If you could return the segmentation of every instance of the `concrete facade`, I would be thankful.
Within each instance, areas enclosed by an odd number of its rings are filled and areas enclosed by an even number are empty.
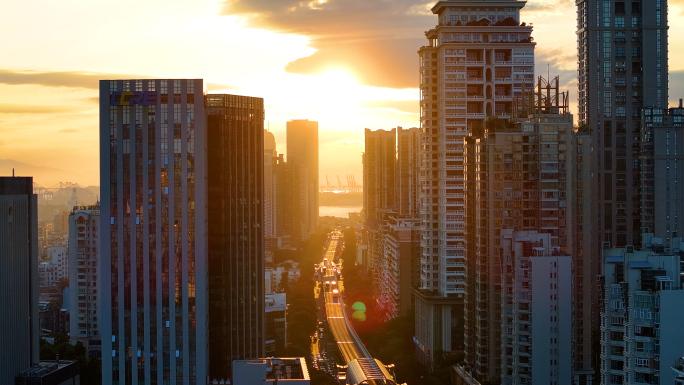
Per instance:
[[[99,230],[100,220],[100,205],[92,206],[75,206],[69,217],[69,289],[70,341],[74,344],[79,341],[87,348],[90,355],[101,355],[101,339],[98,319],[101,315],[99,309],[102,289],[98,277],[98,273],[101,269],[99,248],[100,244]]]
[[[464,139],[471,132],[484,128],[485,120],[494,116],[505,118],[511,117],[514,111],[514,99],[520,96],[524,89],[532,89],[534,82],[534,43],[531,38],[532,27],[521,24],[520,11],[526,3],[519,1],[459,1],[438,1],[431,10],[438,18],[438,25],[426,32],[427,44],[419,49],[420,73],[421,138],[420,167],[420,217],[422,222],[421,291],[437,298],[448,298],[463,307],[466,293],[466,259],[464,173]],[[438,326],[442,328],[429,331],[419,330],[419,314],[416,313],[416,336],[427,334],[438,334],[445,350],[459,350],[463,342],[461,314],[463,309],[454,310],[455,320],[425,327]],[[418,305],[426,295],[416,298],[416,308],[423,307]],[[452,314],[450,310],[441,314]]]
[[[307,239],[316,231],[319,213],[319,200],[318,196],[319,186],[319,161],[318,122],[306,120],[293,120],[286,123],[287,162],[297,171],[295,175],[297,177],[295,181],[298,185],[298,193],[290,204],[295,206],[295,223],[302,226],[300,242]]]
[[[568,385],[572,383],[572,350],[573,344],[572,331],[572,258],[567,255],[560,255],[560,251],[551,246],[551,234],[532,231],[514,231],[507,229],[502,234],[503,257],[505,269],[502,275],[502,312],[501,333],[502,337],[501,356],[502,365],[501,384],[541,384]]]
[[[605,248],[602,255],[604,288],[603,295],[603,310],[601,314],[601,384],[646,383],[675,384],[676,375],[670,368],[675,365],[683,354],[684,334],[681,328],[681,322],[684,312],[681,305],[684,301],[684,290],[682,290],[681,259],[681,238],[676,239],[678,254],[666,253],[657,246],[653,247],[652,234],[644,234],[643,238],[645,246],[651,249],[635,250],[632,245],[625,248]]]
[[[38,230],[37,197],[33,192],[33,177],[0,177],[0,305],[3,310],[0,320],[0,383],[12,384],[19,372],[39,361],[39,351],[38,266]]]

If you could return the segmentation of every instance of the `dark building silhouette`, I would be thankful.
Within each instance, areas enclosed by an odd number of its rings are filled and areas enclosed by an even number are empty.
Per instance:
[[[102,384],[139,383],[205,383],[207,375],[207,307],[206,134],[202,79],[133,79],[133,80],[100,80],[100,149],[101,207],[100,214],[101,302],[99,324],[102,341]]]
[[[209,340],[209,375],[211,379],[231,379],[233,360],[253,359],[265,355],[264,231],[263,225],[264,211],[264,126],[264,112],[263,99],[232,95],[208,95],[204,98],[207,118],[208,254]]]
[[[19,372],[39,361],[38,254],[37,196],[33,192],[33,177],[0,177],[0,306],[3,312],[0,318],[0,384],[12,384]]]
[[[304,241],[315,232],[317,226],[319,205],[318,191],[319,187],[318,124],[318,122],[306,120],[292,120],[287,123],[286,133],[287,149],[287,163],[292,166],[293,177],[298,180],[293,198],[290,204],[296,207],[293,220],[297,223],[301,224],[302,230],[298,241]]]

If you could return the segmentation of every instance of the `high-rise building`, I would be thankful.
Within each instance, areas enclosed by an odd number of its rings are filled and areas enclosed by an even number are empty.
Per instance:
[[[596,219],[594,215],[596,203],[592,191],[592,156],[591,133],[585,130],[577,130],[572,137],[574,143],[573,150],[574,156],[567,158],[573,165],[571,176],[573,197],[566,198],[567,206],[566,210],[567,222],[566,232],[570,238],[567,245],[567,253],[572,256],[573,286],[573,372],[578,384],[588,384],[594,374],[594,369],[592,361],[592,341],[598,331],[596,320],[600,311],[600,304],[596,281],[596,277],[600,270],[600,260],[593,248],[592,240],[596,226]]]
[[[98,204],[91,206],[74,206],[69,218],[69,287],[70,341],[74,344],[79,341],[87,348],[89,354],[99,355],[101,349],[101,337],[98,325],[98,318],[101,317],[98,307],[102,291],[98,274],[101,269],[99,248],[100,244],[100,206]]]
[[[295,202],[300,202],[301,180],[300,166],[286,161],[283,154],[278,154],[273,163],[273,169],[276,189],[275,204],[275,223],[277,242],[281,247],[292,247],[296,248],[300,246],[305,234],[305,223],[301,222],[301,213],[299,204]]]
[[[466,149],[466,167],[468,183],[465,190],[467,197],[466,204],[469,214],[466,219],[466,262],[468,282],[466,289],[465,331],[466,361],[480,380],[498,378],[500,374],[501,327],[511,322],[501,310],[502,296],[506,292],[502,286],[502,275],[512,268],[496,252],[501,249],[502,231],[509,229],[532,231],[549,234],[548,247],[567,250],[567,207],[573,193],[569,192],[572,163],[566,160],[572,152],[572,115],[567,113],[567,100],[562,110],[531,116],[518,122],[489,121],[483,135],[473,133],[468,139]]]
[[[463,305],[466,287],[466,268],[463,152],[464,140],[468,133],[483,129],[488,117],[511,117],[515,111],[514,102],[524,89],[532,90],[534,82],[534,44],[531,37],[532,27],[520,23],[520,10],[526,3],[522,1],[484,1],[459,0],[438,2],[431,11],[438,16],[438,25],[425,33],[429,43],[419,49],[420,66],[421,116],[420,216],[422,221],[421,285],[415,292],[416,298],[416,324],[415,339],[419,359],[432,363],[435,350],[450,351],[460,349],[463,339]]]
[[[318,193],[319,187],[318,122],[306,120],[292,120],[287,122],[286,129],[287,161],[298,172],[299,184],[298,194],[292,202],[297,209],[295,213],[295,223],[301,223],[302,230],[300,242],[308,239],[316,230],[319,213],[319,202]]]
[[[366,268],[373,271],[372,275],[375,293],[380,293],[382,289],[383,269],[382,262],[384,257],[382,227],[383,213],[396,209],[395,201],[396,197],[395,169],[396,165],[396,128],[389,131],[365,129],[365,150],[363,154],[363,213],[364,223],[363,230],[363,241],[368,247],[368,264]]]
[[[552,232],[520,231],[505,229],[501,232],[502,257],[505,268],[502,277],[501,313],[503,317],[500,327],[501,339],[501,356],[502,370],[500,383],[504,385],[525,384],[546,384],[569,385],[573,382],[572,367],[572,282],[571,257],[552,246]]]
[[[47,249],[47,261],[40,262],[38,267],[39,273],[39,287],[55,287],[60,280],[68,278],[69,274],[69,268],[67,251],[64,246],[54,246]]]
[[[373,131],[369,129],[365,129],[365,150],[363,156],[363,183],[364,187],[363,191],[364,201],[363,209],[364,213],[364,219],[366,223],[373,222],[377,224],[379,213],[384,210],[395,209],[396,189],[395,179],[396,155],[396,129],[387,130],[379,130]]]
[[[641,169],[640,162],[641,140],[641,110],[643,106],[666,110],[668,101],[668,63],[667,0],[603,1],[577,0],[578,76],[579,125],[588,127],[592,133],[594,181],[593,195],[596,202],[596,217],[598,221],[594,243],[594,252],[599,253],[601,242],[610,242],[612,246],[641,245]]]
[[[464,190],[466,197],[466,262],[467,280],[465,306],[465,360],[475,377],[480,380],[496,380],[502,375],[500,366],[506,363],[498,358],[507,351],[501,343],[501,328],[516,321],[501,311],[502,298],[507,292],[502,286],[502,277],[513,268],[500,257],[502,231],[509,229],[520,231],[531,231],[549,235],[546,246],[552,247],[553,252],[572,255],[573,269],[573,301],[578,307],[578,311],[572,312],[574,333],[590,340],[590,310],[583,312],[590,304],[588,289],[591,279],[591,262],[582,251],[589,248],[587,243],[590,226],[582,227],[592,219],[584,216],[591,211],[588,205],[583,211],[585,187],[588,183],[590,174],[582,171],[586,163],[581,156],[589,143],[582,133],[573,132],[573,117],[568,111],[567,94],[558,92],[558,78],[548,81],[540,77],[535,97],[529,98],[530,94],[520,99],[520,117],[515,120],[488,120],[482,132],[472,132],[466,141],[465,154],[466,185]],[[574,347],[581,352],[585,348],[583,343]]]
[[[0,383],[9,384],[14,383],[15,377],[23,370],[39,362],[39,345],[38,274],[38,227],[37,196],[33,192],[33,177],[0,177],[0,304],[2,311],[0,318]]]
[[[678,363],[683,355],[684,333],[681,327],[683,313],[684,294],[681,271],[681,252],[673,253],[666,252],[652,234],[644,234],[642,239],[646,249],[637,251],[630,245],[624,248],[610,248],[606,241],[602,256],[604,282],[601,320],[601,384],[675,384],[676,375],[670,368]],[[682,250],[682,238],[673,239],[678,250]]]
[[[208,376],[207,321],[208,290],[207,283],[207,259],[209,252],[207,241],[207,132],[202,80],[177,79],[133,80],[100,80],[100,144],[101,214],[100,218],[101,300],[99,323],[102,340],[102,384],[172,383],[205,384]],[[251,199],[244,202],[245,208],[252,205]],[[260,178],[260,174],[252,174],[252,178]]]
[[[419,190],[420,160],[419,156],[420,144],[420,129],[416,127],[405,129],[401,127],[397,127],[396,132],[397,136],[396,143],[396,162],[395,171],[396,193],[395,204],[399,215],[417,218],[419,214]]]
[[[683,235],[680,231],[684,229],[684,216],[679,213],[684,207],[684,194],[681,189],[684,184],[684,110],[681,98],[679,107],[666,110],[658,108],[644,108],[642,117],[641,146],[641,170],[642,174],[641,191],[642,226],[647,233],[653,233],[655,237],[662,239],[664,247],[673,247],[672,240]]]
[[[208,248],[209,348],[209,374],[211,379],[228,380],[231,376],[233,360],[257,358],[264,355],[265,344],[264,241],[263,219],[264,215],[264,107],[262,98],[231,95],[210,95],[204,96],[207,120]]]
[[[382,216],[382,259],[375,274],[380,274],[378,300],[385,310],[388,319],[409,315],[409,311],[413,308],[413,296],[410,287],[419,285],[420,235],[419,227],[420,221],[416,218],[406,218],[393,213],[389,213]]]
[[[274,160],[277,156],[276,147],[276,141],[272,132],[264,130],[264,137],[264,211],[264,234],[266,238],[275,238],[277,233],[277,228],[276,224],[277,220],[276,199],[278,186],[275,181],[274,170]]]
[[[104,383],[175,382],[205,384],[208,377],[229,379],[232,359],[258,357],[264,352],[263,122],[264,116],[263,99],[230,95],[203,95],[203,80],[104,80],[100,84],[101,116],[101,294],[100,330],[102,337]]]

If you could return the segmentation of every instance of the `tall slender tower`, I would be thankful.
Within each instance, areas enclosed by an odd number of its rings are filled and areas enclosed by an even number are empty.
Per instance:
[[[417,218],[419,210],[418,185],[418,180],[420,173],[419,149],[420,147],[420,129],[416,127],[405,129],[401,127],[397,127],[397,151],[395,173],[396,193],[395,204],[399,215]]]
[[[395,182],[396,152],[396,128],[388,131],[365,129],[365,148],[363,161],[364,173],[364,220],[368,223],[373,221],[376,225],[382,210],[396,209],[395,198],[396,186]]]
[[[610,242],[613,247],[622,247],[626,245],[640,246],[642,229],[640,218],[640,149],[641,110],[643,106],[666,109],[668,101],[667,0],[601,1],[577,0],[577,11],[579,112],[578,116],[580,126],[588,126],[592,131],[592,143],[594,150],[593,166],[595,174],[594,192],[597,205],[598,229],[593,251],[600,253],[600,242]]]
[[[591,190],[596,221],[591,250],[584,251],[594,254],[593,260],[598,261],[603,246],[622,247],[627,245],[642,246],[641,235],[647,228],[641,223],[642,207],[642,169],[640,157],[642,149],[642,106],[666,110],[668,101],[667,0],[602,1],[577,0],[578,77],[578,122],[581,128],[591,133],[591,145],[592,149],[591,170],[593,174]],[[599,329],[600,304],[598,288],[594,283],[592,290],[592,327],[596,334]],[[582,351],[575,350],[575,370],[591,370],[591,356]],[[595,262],[595,272],[599,273],[602,267]]]
[[[514,99],[521,94],[523,89],[532,89],[534,82],[534,46],[531,36],[532,26],[521,25],[519,15],[526,2],[513,0],[492,1],[454,0],[437,2],[431,11],[438,16],[438,25],[425,33],[429,43],[419,49],[421,89],[421,164],[420,185],[421,193],[420,212],[422,227],[421,285],[414,293],[416,297],[416,330],[415,339],[421,360],[431,362],[437,349],[446,351],[460,349],[463,342],[463,304],[465,299],[466,269],[463,151],[465,137],[471,132],[483,129],[487,117],[510,117],[514,109]]]
[[[299,170],[299,193],[295,202],[298,208],[296,221],[302,225],[301,239],[296,241],[304,241],[315,232],[317,226],[319,205],[318,193],[319,183],[318,127],[318,122],[306,120],[293,120],[287,122],[286,130],[287,152],[287,161],[294,169]]]
[[[30,367],[39,361],[39,342],[40,334],[38,312],[38,230],[37,197],[33,192],[33,177],[0,177],[0,304],[4,312],[0,318],[0,383],[11,384],[20,371]]]
[[[102,339],[102,362],[103,384],[171,383],[204,384],[207,378],[207,196],[206,131],[202,80],[138,80],[100,80],[100,144],[101,206],[100,218],[101,256],[101,312],[99,320]]]
[[[275,238],[277,232],[276,205],[277,185],[275,181],[274,160],[277,156],[276,147],[276,142],[273,133],[265,130],[264,133],[264,194],[264,230],[266,238]]]
[[[380,293],[383,279],[381,272],[384,268],[380,265],[384,258],[382,231],[383,212],[396,209],[395,203],[396,193],[395,175],[396,159],[396,129],[372,131],[366,127],[365,132],[365,150],[363,156],[364,185],[363,194],[363,201],[364,223],[363,234],[368,246],[369,263],[367,267],[374,270],[373,281],[376,292]]]
[[[231,379],[233,360],[263,357],[265,350],[264,233],[264,177],[264,110],[262,98],[231,95],[210,95],[205,96],[205,106],[207,115],[208,217],[208,234],[209,362],[210,379]]]
[[[91,206],[74,206],[69,216],[69,277],[70,287],[69,296],[70,330],[69,334],[71,343],[82,342],[90,354],[101,354],[101,337],[97,320],[101,317],[98,307],[101,292],[100,283],[97,272],[101,269],[99,243],[100,205],[96,204]]]

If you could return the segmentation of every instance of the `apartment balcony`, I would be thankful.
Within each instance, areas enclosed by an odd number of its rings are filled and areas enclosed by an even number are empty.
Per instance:
[[[468,99],[471,100],[483,99],[485,98],[484,94],[470,93],[468,93],[467,96]]]

